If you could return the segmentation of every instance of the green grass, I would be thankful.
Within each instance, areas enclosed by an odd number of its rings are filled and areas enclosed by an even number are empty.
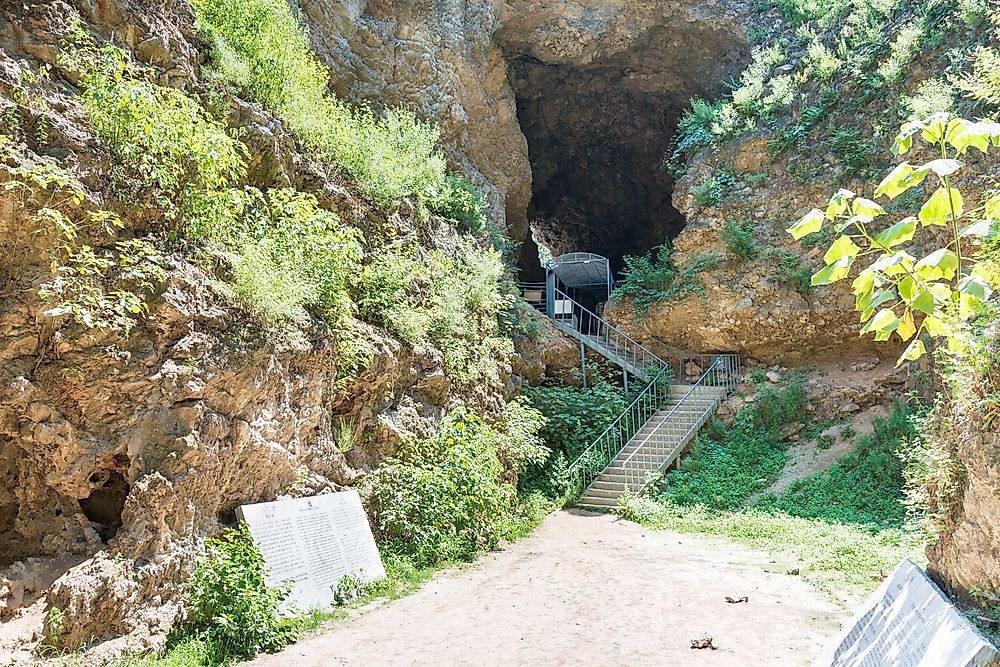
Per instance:
[[[747,509],[729,512],[712,510],[701,506],[687,507],[675,504],[663,496],[655,498],[633,498],[625,500],[622,513],[625,518],[656,529],[721,536],[752,549],[764,551],[798,569],[805,580],[830,593],[860,595],[874,590],[879,584],[873,577],[889,573],[904,557],[919,563],[925,562],[923,551],[924,543],[918,535],[899,529],[886,529],[873,533],[860,526],[792,516],[781,512]]]
[[[797,516],[858,525],[875,531],[887,528],[902,528],[907,520],[904,490],[903,464],[897,453],[912,442],[916,434],[913,414],[898,404],[892,414],[886,420],[876,419],[873,423],[875,431],[873,435],[863,437],[853,451],[841,458],[829,469],[817,472],[793,483],[780,497],[765,499],[759,506],[783,511]]]
[[[800,379],[785,387],[765,389],[726,426],[715,420],[699,439],[692,454],[683,461],[679,470],[667,474],[656,497],[624,497],[621,511],[625,517],[654,528],[722,536],[753,549],[763,550],[801,571],[803,577],[830,592],[857,594],[872,590],[878,585],[871,577],[890,572],[904,557],[921,563],[927,533],[907,522],[904,471],[899,454],[913,446],[917,421],[915,412],[898,402],[889,418],[873,421],[874,434],[860,438],[856,449],[838,460],[832,467],[798,480],[779,496],[756,497],[782,475],[788,456],[779,435],[783,425],[802,419],[806,399]],[[815,436],[830,423],[821,421],[805,427],[806,440]]]
[[[382,556],[387,576],[369,585],[360,596],[346,604],[333,607],[326,610],[311,610],[297,620],[296,629],[300,637],[347,619],[349,609],[356,609],[375,602],[389,602],[406,596],[416,591],[440,570],[463,565],[463,563],[445,562],[430,566],[417,566],[409,557],[384,552]],[[167,648],[161,653],[150,653],[128,656],[114,663],[113,667],[212,667],[234,663],[232,660],[215,661],[210,643],[200,637],[177,637],[168,642]],[[79,658],[85,660],[86,655]]]

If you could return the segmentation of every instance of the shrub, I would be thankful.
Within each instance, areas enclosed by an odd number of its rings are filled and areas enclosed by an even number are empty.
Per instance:
[[[703,206],[718,206],[737,184],[734,174],[729,169],[718,169],[710,174],[701,184],[692,188],[692,193],[696,202]]]
[[[955,89],[942,78],[926,80],[920,84],[912,96],[902,95],[900,99],[900,104],[905,120],[924,120],[938,113],[949,113],[955,110]]]
[[[289,189],[270,190],[265,194],[253,188],[248,188],[234,196],[234,208],[241,222],[241,228],[229,243],[236,246],[238,256],[235,262],[234,287],[239,295],[268,319],[281,322],[308,307],[333,324],[343,323],[354,310],[349,291],[358,271],[362,252],[359,232],[341,224],[335,215],[319,207],[315,197]]]
[[[625,266],[613,296],[617,299],[632,299],[640,315],[646,313],[651,305],[657,302],[675,300],[691,294],[701,293],[704,287],[703,282],[698,274],[715,266],[718,262],[718,257],[710,253],[694,258],[691,265],[682,270],[678,269],[673,260],[673,249],[668,245],[662,245],[654,248],[649,255],[640,257],[628,256],[622,258]]]
[[[808,46],[807,53],[805,76],[809,78],[815,77],[818,81],[825,81],[830,79],[840,69],[842,62],[837,56],[818,39],[814,39]]]
[[[485,206],[482,195],[478,191],[473,183],[461,174],[450,174],[445,177],[441,186],[438,190],[431,191],[426,200],[428,208],[434,213],[461,223],[469,230],[480,231],[486,229],[486,217]]]
[[[758,392],[753,403],[740,411],[730,428],[714,419],[697,439],[690,455],[682,460],[679,470],[668,473],[664,481],[664,494],[672,502],[682,505],[698,504],[717,509],[735,509],[744,505],[750,496],[767,488],[783,471],[787,457],[778,433],[785,424],[800,420],[805,403],[804,387],[800,377],[783,388],[768,387]]]
[[[199,237],[225,236],[233,223],[228,204],[227,188],[239,182],[245,175],[245,148],[226,133],[225,127],[208,116],[196,101],[173,89],[156,86],[140,78],[129,69],[122,51],[113,46],[99,51],[79,51],[77,62],[85,71],[83,102],[93,129],[108,144],[115,156],[116,184],[139,196],[142,206],[160,208],[177,229]]]
[[[898,32],[895,40],[890,48],[890,55],[877,69],[877,73],[887,82],[896,82],[901,79],[910,63],[918,54],[923,34],[922,29],[916,26],[905,26]]]
[[[570,462],[574,461],[584,449],[597,439],[604,431],[628,406],[628,399],[619,388],[606,381],[599,373],[593,373],[589,388],[580,388],[557,386],[526,387],[524,392],[533,406],[545,415],[547,421],[540,433],[550,449],[565,452]]]
[[[209,659],[214,664],[250,657],[263,650],[276,649],[294,640],[296,621],[282,616],[281,606],[288,593],[287,586],[271,587],[266,584],[264,559],[254,544],[245,523],[227,532],[222,537],[209,539],[206,544],[206,551],[199,561],[191,577],[185,630],[206,642]]]
[[[438,147],[439,131],[435,125],[418,120],[413,113],[392,107],[379,116],[366,109],[353,109],[335,98],[327,89],[328,74],[310,50],[307,35],[284,0],[248,0],[237,3],[226,0],[195,0],[199,26],[213,46],[215,70],[220,80],[239,87],[249,97],[260,102],[284,120],[310,146],[322,156],[350,173],[373,202],[388,209],[410,194],[434,199],[444,192],[451,192],[450,210],[474,220],[477,194],[445,182],[445,162]]]
[[[720,238],[728,252],[738,257],[746,259],[756,255],[760,247],[754,238],[752,222],[743,219],[743,221],[727,218],[723,223],[719,233]]]
[[[442,422],[439,432],[426,440],[404,442],[397,453],[370,476],[365,483],[370,493],[378,536],[391,552],[409,555],[419,564],[427,565],[454,560],[469,560],[484,549],[495,547],[504,537],[516,531],[519,519],[515,485],[505,480],[507,474],[502,457],[516,470],[542,460],[542,450],[532,429],[542,421],[522,404],[514,410],[513,421],[489,426],[473,413],[463,409],[456,410]]]

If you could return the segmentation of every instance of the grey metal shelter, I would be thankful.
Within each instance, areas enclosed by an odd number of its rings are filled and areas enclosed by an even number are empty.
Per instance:
[[[598,303],[606,302],[610,298],[613,288],[613,278],[608,258],[591,253],[573,252],[554,258],[547,267],[546,286],[546,310],[549,317],[558,317],[558,295],[563,294],[593,310]]]

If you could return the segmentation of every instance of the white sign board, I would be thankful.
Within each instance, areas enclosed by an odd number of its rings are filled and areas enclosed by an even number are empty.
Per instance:
[[[814,663],[814,667],[982,667],[1000,665],[1000,653],[975,630],[974,626],[962,616],[920,568],[908,560],[902,562],[869,599],[856,619],[848,625],[829,649]]]
[[[302,610],[326,606],[332,602],[339,583],[345,575],[351,575],[363,581],[371,581],[384,577],[385,573],[366,514],[356,490],[318,496],[241,506],[237,511],[239,517],[245,522],[269,569],[267,583],[273,586],[287,581],[291,586],[291,592],[285,602],[287,611],[294,605]]]

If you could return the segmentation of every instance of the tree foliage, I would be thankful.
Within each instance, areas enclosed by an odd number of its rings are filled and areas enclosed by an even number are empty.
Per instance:
[[[824,209],[813,209],[787,230],[797,240],[831,226],[837,237],[822,258],[826,266],[814,274],[811,281],[814,286],[831,284],[846,279],[855,267],[867,264],[854,278],[852,286],[863,324],[860,335],[873,334],[876,340],[887,341],[894,334],[908,345],[897,363],[916,360],[927,352],[926,339],[946,338],[950,352],[963,354],[968,346],[968,320],[981,311],[992,292],[987,269],[969,251],[977,239],[991,237],[1000,214],[1000,197],[987,194],[979,204],[967,203],[956,184],[957,175],[966,165],[962,160],[974,149],[984,153],[1000,145],[1000,124],[987,121],[975,122],[940,113],[925,121],[911,121],[901,128],[891,152],[900,157],[914,149],[914,142],[922,142],[937,154],[935,158],[917,165],[902,161],[875,188],[874,197],[892,200],[929,180],[934,190],[917,211],[889,224],[882,222],[888,215],[883,205],[843,188],[834,194]],[[919,258],[906,250],[917,250],[922,244],[913,240],[918,236],[932,238],[927,227],[944,227],[948,243]]]

